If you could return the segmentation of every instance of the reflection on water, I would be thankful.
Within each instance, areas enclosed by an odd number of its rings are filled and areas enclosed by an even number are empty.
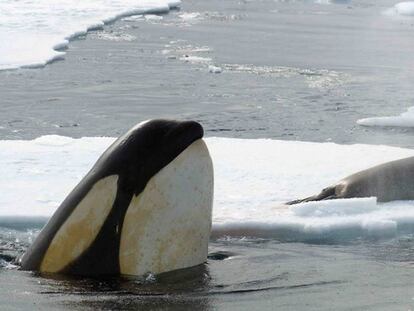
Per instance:
[[[208,273],[208,269],[206,265],[202,265],[197,267],[160,275],[156,277],[150,275],[140,278],[123,278],[117,277],[100,279],[70,278],[62,276],[35,276],[47,282],[50,289],[42,289],[39,294],[54,296],[64,296],[64,299],[58,303],[69,308],[109,310],[119,310],[123,309],[132,310],[142,309],[149,310],[164,308],[171,310],[179,309],[184,306],[194,310],[209,310],[209,305],[208,296],[198,295],[198,293],[204,293],[209,286],[210,279]]]
[[[57,308],[81,310],[135,310],[139,309],[152,310],[158,309],[177,310],[185,309],[194,310],[210,310],[222,304],[234,305],[239,299],[246,304],[245,300],[258,301],[278,292],[293,291],[316,287],[323,287],[342,282],[337,280],[330,280],[292,279],[295,273],[278,268],[274,263],[293,257],[290,251],[281,254],[275,251],[279,244],[271,241],[265,243],[241,240],[239,244],[235,239],[230,245],[226,242],[212,244],[208,263],[197,267],[163,274],[156,276],[149,275],[139,278],[83,278],[58,275],[43,275],[15,270],[0,270],[3,274],[2,278],[10,281],[2,284],[0,288],[1,292],[11,293],[13,298],[8,295],[0,295],[0,302],[5,303],[9,298],[11,303],[16,304],[24,309],[35,301],[46,308]]]

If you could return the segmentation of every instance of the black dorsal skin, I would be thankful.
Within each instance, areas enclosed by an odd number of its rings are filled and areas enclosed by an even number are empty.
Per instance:
[[[125,215],[132,197],[142,192],[150,178],[173,160],[190,145],[203,136],[203,130],[201,125],[193,121],[151,120],[137,125],[115,141],[101,156],[89,172],[73,190],[62,203],[31,246],[20,260],[21,268],[25,270],[39,270],[44,256],[55,235],[80,202],[93,186],[97,182],[103,178],[113,175],[118,175],[118,184],[116,196],[112,209],[91,246],[76,260],[60,272],[81,275],[116,275],[120,273],[119,260],[119,252],[120,236]]]

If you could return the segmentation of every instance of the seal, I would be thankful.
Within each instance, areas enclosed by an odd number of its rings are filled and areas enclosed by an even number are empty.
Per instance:
[[[325,200],[343,198],[376,197],[379,202],[387,202],[397,200],[414,200],[414,157],[411,157],[385,163],[353,174],[341,180],[336,184],[322,190],[319,194],[306,198],[287,202],[286,204],[291,205],[304,202]]]
[[[57,273],[87,276],[116,275],[142,275],[150,272],[156,274],[199,265],[207,260],[208,244],[211,228],[213,189],[213,166],[207,147],[202,139],[203,131],[202,126],[195,121],[151,120],[138,124],[118,139],[106,150],[87,174],[65,199],[20,260],[22,270],[32,270],[44,273]]]

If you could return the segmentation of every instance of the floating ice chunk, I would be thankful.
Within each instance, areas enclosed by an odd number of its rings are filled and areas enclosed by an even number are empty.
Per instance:
[[[352,1],[350,0],[315,0],[315,3],[322,4],[348,4]]]
[[[385,15],[392,16],[414,16],[414,1],[408,1],[404,2],[401,2],[388,9],[383,12]]]
[[[222,72],[222,68],[217,66],[211,65],[209,65],[208,69],[210,73],[220,73]]]
[[[148,21],[158,21],[163,19],[163,17],[159,15],[151,14],[147,14],[143,17]]]
[[[414,16],[414,1],[408,1],[406,2],[401,2],[395,5],[394,7],[397,14],[401,15],[410,16]]]
[[[207,47],[208,46],[204,46],[202,47],[191,47],[191,52],[197,53],[210,52],[211,52],[211,48]]]
[[[376,117],[360,119],[356,123],[363,126],[380,127],[414,127],[414,107],[410,107],[407,111],[398,116],[380,117]]]
[[[191,13],[183,13],[179,15],[180,18],[185,21],[192,21],[198,19],[202,18],[201,17],[201,14],[198,12],[193,12]]]
[[[205,63],[209,63],[211,60],[211,58],[197,56],[185,55],[179,59],[190,63],[196,64]]]

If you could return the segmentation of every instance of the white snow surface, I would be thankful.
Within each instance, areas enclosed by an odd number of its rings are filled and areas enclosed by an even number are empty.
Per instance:
[[[414,127],[414,107],[410,107],[407,111],[403,113],[398,116],[378,117],[374,117],[361,119],[357,121],[357,124],[365,126],[378,127]]]
[[[0,5],[0,70],[24,67],[37,67],[42,66],[56,59],[62,58],[65,53],[55,49],[61,49],[68,45],[70,39],[86,33],[90,30],[102,28],[104,24],[126,16],[151,13],[167,13],[170,9],[180,5],[180,0],[62,0],[1,0]]]
[[[292,240],[327,237],[338,235],[343,236],[363,235],[374,236],[395,235],[403,228],[414,224],[414,201],[405,201],[377,204],[376,198],[365,198],[337,200],[305,203],[288,207],[282,203],[290,200],[304,197],[317,193],[323,188],[356,171],[385,162],[414,155],[414,150],[378,145],[340,145],[332,143],[319,143],[258,139],[206,138],[213,161],[215,172],[215,194],[213,214],[213,237],[238,236],[268,237]],[[51,216],[64,198],[89,170],[99,156],[115,139],[106,137],[74,139],[60,136],[43,136],[34,140],[28,141],[4,140],[0,142],[0,167],[1,175],[0,218],[9,217]]]

